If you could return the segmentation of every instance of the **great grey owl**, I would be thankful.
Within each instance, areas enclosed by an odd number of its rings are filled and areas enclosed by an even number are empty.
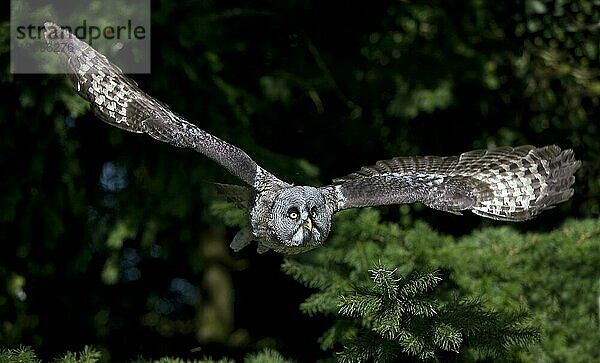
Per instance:
[[[244,151],[202,130],[173,112],[165,105],[142,91],[102,54],[53,23],[45,23],[46,39],[65,65],[77,92],[90,103],[94,112],[101,120],[128,131],[147,134],[158,140],[180,147],[193,149],[207,156],[247,183],[250,187],[218,185],[222,192],[248,210],[249,225],[238,232],[230,246],[237,251],[256,240],[259,252],[271,250],[287,254],[294,254],[306,251],[323,244],[330,232],[332,214],[348,208],[420,202],[432,208],[456,214],[467,209],[478,215],[503,221],[521,221],[529,219],[558,203],[564,202],[573,195],[574,174],[580,165],[572,150],[563,150],[554,145],[537,148],[532,146],[503,147],[487,150],[476,150],[449,157],[427,156],[398,157],[378,162],[373,166],[365,167],[324,187],[297,186],[284,182],[256,164]]]

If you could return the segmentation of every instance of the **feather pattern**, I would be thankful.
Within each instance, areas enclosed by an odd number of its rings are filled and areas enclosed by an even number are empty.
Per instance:
[[[261,168],[242,150],[208,133],[171,111],[169,107],[143,92],[134,81],[125,76],[119,68],[108,61],[106,57],[67,31],[52,23],[45,23],[45,38],[49,44],[58,43],[69,46],[56,46],[51,49],[62,49],[57,54],[64,64],[70,79],[81,96],[89,101],[95,114],[102,120],[114,126],[136,133],[145,133],[160,141],[166,142],[178,147],[193,149],[207,156],[223,166],[230,172],[255,188],[271,183],[282,183],[270,173]]]
[[[338,187],[344,199],[338,209],[386,204],[407,203],[419,201],[433,208],[455,213],[466,210],[485,217],[501,220],[516,221],[529,219],[543,211],[569,199],[573,193],[574,174],[581,163],[575,159],[572,150],[562,150],[554,145],[538,148],[528,145],[517,147],[501,147],[489,150],[474,150],[455,156],[446,157],[430,156],[420,157],[416,156],[402,157],[382,161],[339,179],[335,179],[333,185]],[[330,191],[331,198],[336,199]]]

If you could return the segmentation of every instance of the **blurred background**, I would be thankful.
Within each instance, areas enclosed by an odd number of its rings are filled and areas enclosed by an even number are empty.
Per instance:
[[[413,154],[450,155],[476,148],[526,144],[571,147],[584,166],[578,171],[573,200],[531,222],[510,226],[522,231],[549,231],[567,219],[600,216],[600,7],[595,0],[487,2],[474,0],[415,3],[396,1],[334,3],[322,1],[153,1],[152,6],[152,74],[133,76],[141,88],[205,130],[244,149],[261,165],[289,183],[321,185],[380,159]],[[4,14],[0,46],[3,67],[0,131],[0,346],[31,345],[45,359],[92,343],[113,360],[163,356],[200,357],[204,355],[239,357],[262,347],[272,347],[303,362],[327,355],[317,343],[330,318],[300,314],[298,307],[311,291],[280,271],[282,257],[271,253],[257,255],[253,246],[237,254],[227,249],[240,217],[216,195],[212,182],[241,183],[208,159],[192,151],[173,148],[142,135],[127,133],[100,122],[63,76],[9,74],[8,14]],[[383,218],[408,228],[421,219],[442,233],[460,237],[492,222],[468,215],[459,219],[415,205],[380,208]]]

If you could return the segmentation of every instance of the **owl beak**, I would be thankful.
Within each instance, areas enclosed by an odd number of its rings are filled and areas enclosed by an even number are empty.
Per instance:
[[[303,227],[307,229],[308,231],[312,231],[313,225],[312,227],[312,222],[310,218],[307,218],[303,223]]]

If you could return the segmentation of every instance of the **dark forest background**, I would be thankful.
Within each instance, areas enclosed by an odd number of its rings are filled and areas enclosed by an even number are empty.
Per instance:
[[[468,275],[468,255],[497,253],[474,263],[482,268],[469,275],[474,281],[484,279],[485,266],[509,259],[510,251],[477,244],[468,249],[469,236],[487,228],[504,232],[495,238],[519,245],[520,238],[538,233],[556,246],[532,270],[549,277],[562,276],[563,291],[539,300],[566,299],[585,321],[576,332],[553,335],[544,327],[539,347],[550,361],[577,356],[583,361],[597,353],[598,321],[597,298],[600,294],[600,251],[596,243],[566,263],[551,260],[566,246],[575,246],[582,240],[552,237],[556,228],[597,237],[600,211],[600,5],[595,0],[486,2],[477,0],[420,2],[234,1],[152,1],[152,74],[133,76],[141,88],[205,130],[244,149],[261,165],[289,183],[321,185],[380,159],[412,154],[450,155],[473,149],[506,145],[555,145],[573,149],[584,166],[578,171],[572,200],[523,224],[498,223],[469,215],[457,217],[416,205],[379,208],[375,223],[390,223],[405,231],[429,228],[426,233],[462,246],[456,270]],[[44,360],[92,344],[108,359],[121,362],[141,356],[222,357],[239,358],[268,346],[303,362],[331,356],[331,351],[321,349],[318,340],[336,316],[300,312],[299,306],[313,291],[280,270],[283,257],[272,253],[258,255],[252,247],[235,254],[227,248],[241,217],[216,195],[212,182],[241,183],[217,165],[199,154],[162,144],[146,136],[127,133],[98,121],[62,75],[10,75],[8,17],[5,13],[0,40],[2,107],[0,128],[0,347],[32,346]],[[529,309],[536,305],[522,295],[510,301],[491,279],[489,289],[475,288],[469,292],[495,304]],[[339,218],[333,229],[358,221],[366,213]],[[559,304],[549,305],[553,315],[573,319]],[[510,265],[498,272],[498,281],[511,281]],[[514,287],[527,291],[527,276],[520,278]],[[586,297],[577,288],[581,279],[587,280]],[[426,262],[436,268],[445,263],[433,258]],[[586,221],[585,229],[566,220]],[[552,313],[541,309],[538,320]]]

